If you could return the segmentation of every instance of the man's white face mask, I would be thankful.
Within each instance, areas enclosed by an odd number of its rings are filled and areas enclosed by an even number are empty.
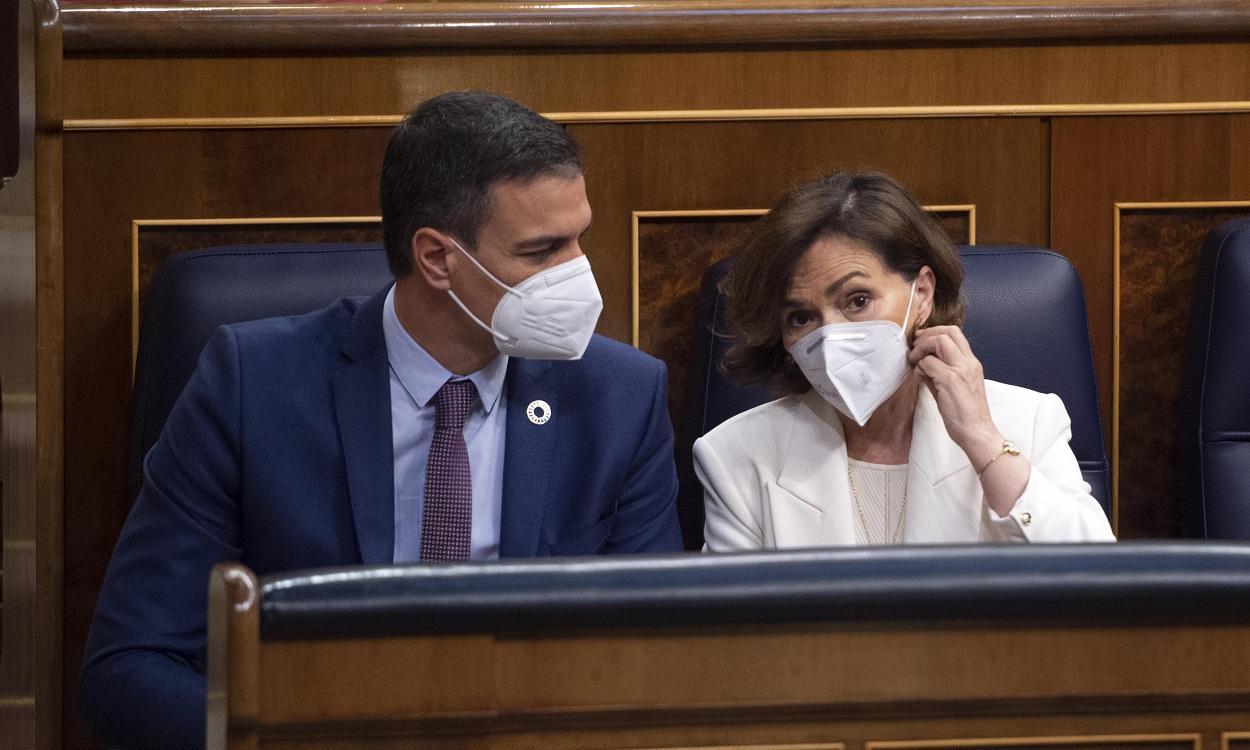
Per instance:
[[[583,355],[593,334],[603,303],[588,260],[584,255],[535,274],[513,287],[509,287],[492,274],[453,238],[452,243],[488,278],[505,291],[497,305],[489,325],[474,315],[452,290],[448,289],[449,296],[472,320],[493,336],[497,347],[504,354],[532,359],[577,360]]]
[[[909,369],[907,358],[909,348],[905,333],[918,279],[913,281],[902,326],[888,320],[878,320],[830,324],[816,329],[795,342],[788,351],[815,390],[843,414],[861,426],[865,425],[877,408],[895,392],[906,377]]]

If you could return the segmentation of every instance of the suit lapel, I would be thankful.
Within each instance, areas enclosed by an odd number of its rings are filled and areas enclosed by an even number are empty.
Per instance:
[[[544,383],[542,376],[550,370],[551,362],[514,358],[509,359],[507,380],[506,429],[502,495],[500,557],[531,557],[539,554],[540,535],[545,514],[547,490],[551,474],[564,468],[555,465],[554,441],[562,417],[558,391],[549,377]],[[545,401],[550,409],[550,420],[544,424],[535,424],[527,417],[527,407],[535,400]]]
[[[978,481],[966,455],[950,438],[933,396],[926,387],[921,385],[914,418],[912,442],[909,454],[908,499],[903,542],[941,543],[946,542],[968,542],[979,538],[980,521],[979,504],[969,502],[969,497],[978,497]]]
[[[847,453],[841,425],[832,406],[812,389],[795,402],[790,444],[784,454],[784,464],[777,478],[776,485],[768,490],[775,540],[778,547],[793,547],[855,544],[847,465]]]
[[[340,346],[348,362],[333,375],[334,402],[345,459],[349,493],[359,550],[364,564],[390,563],[393,558],[394,534],[394,471],[388,358],[382,327],[382,310],[387,290],[383,290],[360,307],[344,331]]]

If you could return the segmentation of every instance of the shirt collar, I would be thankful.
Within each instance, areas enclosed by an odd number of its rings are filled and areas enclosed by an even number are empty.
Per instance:
[[[491,413],[499,400],[506,375],[508,356],[500,354],[481,369],[467,376],[458,376],[452,373],[423,349],[408,333],[399,320],[395,308],[394,296],[396,287],[392,285],[385,298],[383,314],[383,329],[390,367],[419,408],[424,408],[448,379],[467,379],[474,383],[480,400],[487,414]]]

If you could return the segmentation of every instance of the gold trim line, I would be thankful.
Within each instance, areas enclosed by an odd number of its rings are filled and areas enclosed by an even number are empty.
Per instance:
[[[552,121],[570,124],[681,122],[919,118],[1079,116],[1250,113],[1250,101],[1218,101],[1209,102],[1105,103],[1073,104],[987,104],[860,107],[715,109],[699,110],[576,111],[544,113]],[[63,120],[62,128],[67,131],[93,131],[245,129],[352,127],[388,127],[400,123],[403,115],[387,115],[122,118],[72,118]]]
[[[1191,742],[1196,750],[1201,749],[1201,735],[1196,733],[1166,734],[1087,735],[983,738],[924,740],[868,741],[864,743],[865,750],[918,750],[930,748],[952,749],[1003,746],[1038,746],[1075,744],[1080,745],[1093,745],[1117,743],[1141,744],[1167,742]]]

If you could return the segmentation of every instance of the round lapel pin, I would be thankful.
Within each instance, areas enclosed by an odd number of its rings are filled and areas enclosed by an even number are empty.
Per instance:
[[[530,402],[526,409],[526,415],[530,422],[536,425],[542,425],[546,423],[550,420],[552,413],[550,405],[545,400],[535,400]]]

